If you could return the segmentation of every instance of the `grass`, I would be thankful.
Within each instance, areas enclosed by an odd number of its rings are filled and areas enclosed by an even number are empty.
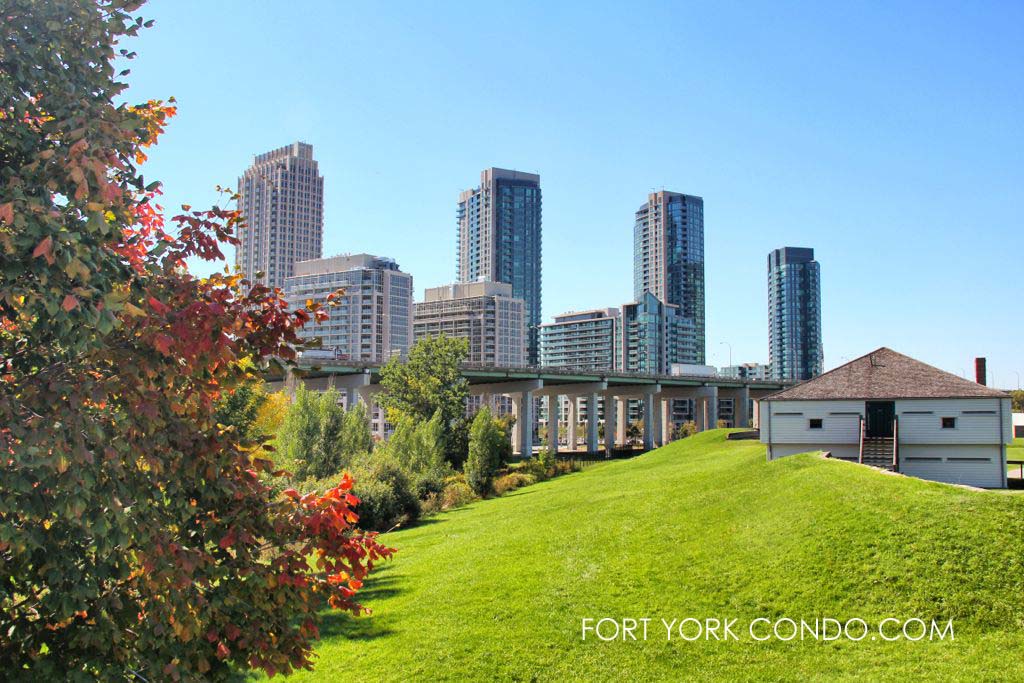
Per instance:
[[[1018,438],[1013,441],[1011,445],[1007,447],[1006,457],[1007,461],[1011,461],[1015,460],[1019,461],[1024,460],[1024,438]],[[1021,464],[1007,464],[1007,469],[1011,477],[1019,477],[1021,470]]]
[[[316,672],[294,676],[294,681],[394,680],[675,680],[683,678],[726,680],[907,680],[995,680],[1019,675],[1024,645],[1024,496],[995,492],[979,492],[887,474],[809,453],[766,464],[762,445],[749,441],[726,442],[724,429],[683,440],[633,460],[608,463],[434,517],[423,524],[385,537],[400,552],[360,594],[375,613],[359,619],[333,614],[326,617]],[[834,641],[752,642],[744,629],[754,617],[805,619],[861,617],[874,625],[885,617],[953,619],[956,640],[937,642]],[[665,641],[659,618],[739,618],[741,642]],[[579,638],[582,617],[653,617],[647,642],[601,642]]]

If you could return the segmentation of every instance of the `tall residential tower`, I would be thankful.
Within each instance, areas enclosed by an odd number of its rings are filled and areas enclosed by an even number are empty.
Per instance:
[[[538,328],[541,322],[541,192],[539,175],[497,168],[482,170],[480,186],[460,193],[457,212],[459,231],[457,280],[461,282],[502,282],[512,285],[512,296],[525,302],[528,333],[527,359],[530,364],[538,363]]]
[[[247,276],[256,279],[257,272],[264,274],[257,280],[271,287],[284,287],[285,279],[293,274],[295,262],[320,258],[322,251],[323,223],[323,178],[313,157],[312,145],[296,142],[290,145],[256,156],[253,163],[239,179],[240,209],[246,224],[238,233],[240,242],[236,249],[236,263]]]
[[[666,191],[649,193],[648,201],[636,211],[634,227],[634,299],[639,303],[645,293],[651,293],[663,303],[678,307],[679,316],[692,321],[693,335],[692,344],[688,344],[695,354],[684,362],[699,364],[705,363],[705,297],[703,201],[701,197]]]
[[[823,372],[820,287],[820,270],[812,248],[785,247],[771,252],[768,257],[769,337],[769,356],[773,379],[807,381]]]

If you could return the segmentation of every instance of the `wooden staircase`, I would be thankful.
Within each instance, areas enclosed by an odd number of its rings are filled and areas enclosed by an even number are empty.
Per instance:
[[[891,471],[894,470],[894,437],[869,437],[865,436],[862,443],[861,460],[863,464]]]

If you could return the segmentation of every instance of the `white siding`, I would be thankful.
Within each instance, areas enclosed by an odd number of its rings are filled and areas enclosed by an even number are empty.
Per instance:
[[[899,417],[899,439],[901,444],[998,444],[1000,439],[999,404],[1001,399],[956,399],[904,400],[896,401],[896,412]],[[952,417],[956,419],[956,427],[952,429],[942,429],[942,417]],[[1007,410],[1004,404],[1003,416],[1004,420],[1003,437],[1007,436],[1009,429]]]
[[[833,458],[857,462],[859,459],[859,444],[825,444],[810,446],[803,444],[772,444],[771,460],[796,454],[819,450],[823,451],[830,452]]]
[[[978,487],[997,488],[1004,486],[1004,469],[999,445],[900,445],[900,471],[904,474],[930,480],[956,484],[964,484]]]
[[[859,444],[859,426],[865,403],[861,401],[773,401],[762,405],[761,416],[766,422],[770,411],[770,424],[761,428],[761,442],[775,444],[809,444],[804,450],[830,450],[823,445],[850,444]],[[822,419],[822,429],[810,429],[809,424],[810,419]]]
[[[929,480],[991,488],[1005,486],[1005,465],[999,435],[1009,444],[1012,439],[1012,422],[1009,399],[967,399],[896,400],[894,405],[899,418],[900,472]],[[858,453],[860,417],[864,414],[865,401],[772,401],[764,404],[761,408],[762,423],[761,442],[771,443],[770,457],[774,459],[813,450],[831,451],[836,458],[857,460]],[[942,417],[956,417],[956,428],[942,429]],[[810,429],[810,419],[823,419],[823,429]],[[1000,426],[1000,409],[1004,420]]]

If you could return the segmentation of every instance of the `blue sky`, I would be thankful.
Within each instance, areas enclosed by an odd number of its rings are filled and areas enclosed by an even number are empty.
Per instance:
[[[140,12],[158,23],[130,45],[140,53],[130,77],[132,99],[177,97],[180,111],[143,171],[165,183],[165,205],[211,203],[216,184],[233,186],[253,155],[300,139],[313,144],[325,181],[325,254],[362,251],[394,257],[414,278],[416,292],[454,279],[457,194],[478,183],[480,169],[492,165],[540,173],[544,196],[544,315],[620,304],[632,299],[632,215],[653,187],[700,195],[705,201],[708,361],[725,366],[730,342],[734,362],[767,361],[766,253],[779,246],[811,246],[821,264],[825,355],[828,368],[884,345],[969,377],[975,355],[986,355],[998,385],[1014,388],[1024,376],[1024,133],[1024,3],[875,3],[321,2],[203,2],[156,0]]]

